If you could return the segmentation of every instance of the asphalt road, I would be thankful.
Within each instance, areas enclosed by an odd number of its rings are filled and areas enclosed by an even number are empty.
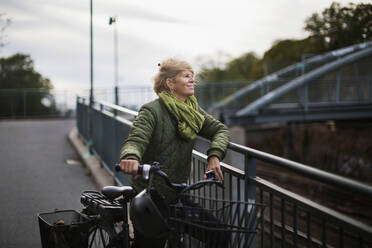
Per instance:
[[[36,247],[40,248],[41,244],[37,217],[37,213],[49,212],[55,209],[81,209],[80,196],[81,191],[88,189],[95,189],[95,185],[80,163],[67,163],[66,160],[78,160],[77,155],[67,140],[67,134],[75,124],[75,120],[29,120],[25,121],[0,121],[0,230],[0,248]]]

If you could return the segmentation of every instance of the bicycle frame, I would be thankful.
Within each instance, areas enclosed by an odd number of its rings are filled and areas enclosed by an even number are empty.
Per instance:
[[[236,212],[245,209],[251,209],[253,204],[244,202],[232,202],[215,199],[216,205],[210,209],[206,209],[211,206],[196,203],[196,206],[187,205],[187,200],[182,195],[189,191],[199,189],[204,186],[214,184],[223,188],[223,184],[216,179],[212,174],[207,173],[207,179],[195,183],[191,185],[183,184],[175,184],[171,183],[168,177],[160,168],[158,162],[152,165],[144,165],[139,171],[145,179],[149,180],[149,186],[142,192],[137,193],[132,187],[126,186],[121,187],[111,186],[103,187],[102,192],[92,191],[84,191],[81,195],[81,203],[86,207],[78,213],[88,220],[88,228],[84,236],[87,236],[87,244],[88,248],[129,248],[132,240],[130,237],[128,211],[128,203],[131,202],[133,208],[133,203],[136,196],[140,197],[144,192],[152,190],[157,191],[152,186],[152,179],[155,174],[163,178],[167,185],[177,192],[181,206],[181,213],[191,206],[191,214],[202,213],[204,208],[208,212],[213,213],[213,217],[219,216],[221,211],[217,209],[217,204],[222,206],[222,211],[230,213],[231,221],[230,223],[224,223],[228,218],[222,217],[222,223],[216,221],[221,221],[214,218],[211,223],[211,218],[208,219],[209,223],[205,224],[203,219],[197,219],[197,228],[203,231],[200,233],[219,233],[228,237],[243,235],[237,242],[240,243],[240,240],[248,237],[243,233],[250,233],[255,232],[256,224],[248,226],[253,230],[248,230],[244,223],[250,222],[247,218],[241,220],[236,218],[231,212]],[[187,222],[189,218],[185,219],[185,215],[171,215],[170,212],[166,219],[168,227],[166,244],[181,247],[185,247],[185,233],[192,236],[186,229],[196,224]],[[197,242],[209,242],[210,239],[202,239]],[[167,205],[167,210],[171,212],[172,205]],[[253,210],[249,214],[257,214]],[[180,223],[185,226],[178,227]],[[182,202],[186,204],[182,207]],[[178,207],[178,203],[174,206]],[[71,247],[75,247],[72,243]],[[253,220],[255,223],[255,216]]]
[[[101,193],[94,191],[86,191],[82,193],[81,200],[82,204],[87,207],[82,210],[82,212],[91,222],[91,227],[89,231],[88,248],[99,247],[106,247],[129,248],[130,246],[129,224],[127,212],[127,204],[129,199],[125,197],[119,201],[115,200],[110,200]]]

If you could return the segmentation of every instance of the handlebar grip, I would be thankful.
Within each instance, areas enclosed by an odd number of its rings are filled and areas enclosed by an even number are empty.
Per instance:
[[[143,165],[139,165],[138,168],[137,175],[142,175],[143,171]],[[116,164],[115,167],[115,171],[117,172],[121,172],[121,169],[120,164]]]

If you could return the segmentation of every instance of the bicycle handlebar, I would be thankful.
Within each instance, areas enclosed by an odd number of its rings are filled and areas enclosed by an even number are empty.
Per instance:
[[[206,185],[211,184],[215,184],[220,187],[224,188],[224,185],[219,181],[218,181],[214,172],[215,171],[207,171],[206,173],[207,179],[203,180],[201,180],[195,183],[190,185],[184,184],[185,183],[179,184],[171,183],[170,179],[169,179],[167,174],[161,170],[159,162],[155,162],[151,165],[147,164],[139,165],[138,169],[137,174],[140,175],[146,180],[150,179],[152,175],[157,175],[161,177],[169,187],[175,190],[176,192],[181,193],[186,193],[187,191],[194,190],[198,189]],[[117,164],[115,167],[116,172],[117,171],[121,171],[120,167],[121,166]]]

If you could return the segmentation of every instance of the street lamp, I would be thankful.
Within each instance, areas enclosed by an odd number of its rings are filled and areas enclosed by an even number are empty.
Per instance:
[[[91,108],[93,104],[93,5],[92,0],[90,0],[90,103],[89,103]]]
[[[93,151],[93,140],[92,142],[93,134],[93,121],[91,116],[92,112],[94,98],[93,93],[93,4],[92,0],[90,0],[90,95],[89,99],[88,118],[88,141],[89,151],[92,155]]]
[[[115,86],[114,90],[115,98],[115,104],[118,105],[119,105],[118,83],[118,39],[117,28],[116,21],[117,23],[117,18],[116,16],[114,17],[110,17],[109,21],[109,25],[113,25],[114,29],[114,82]]]

